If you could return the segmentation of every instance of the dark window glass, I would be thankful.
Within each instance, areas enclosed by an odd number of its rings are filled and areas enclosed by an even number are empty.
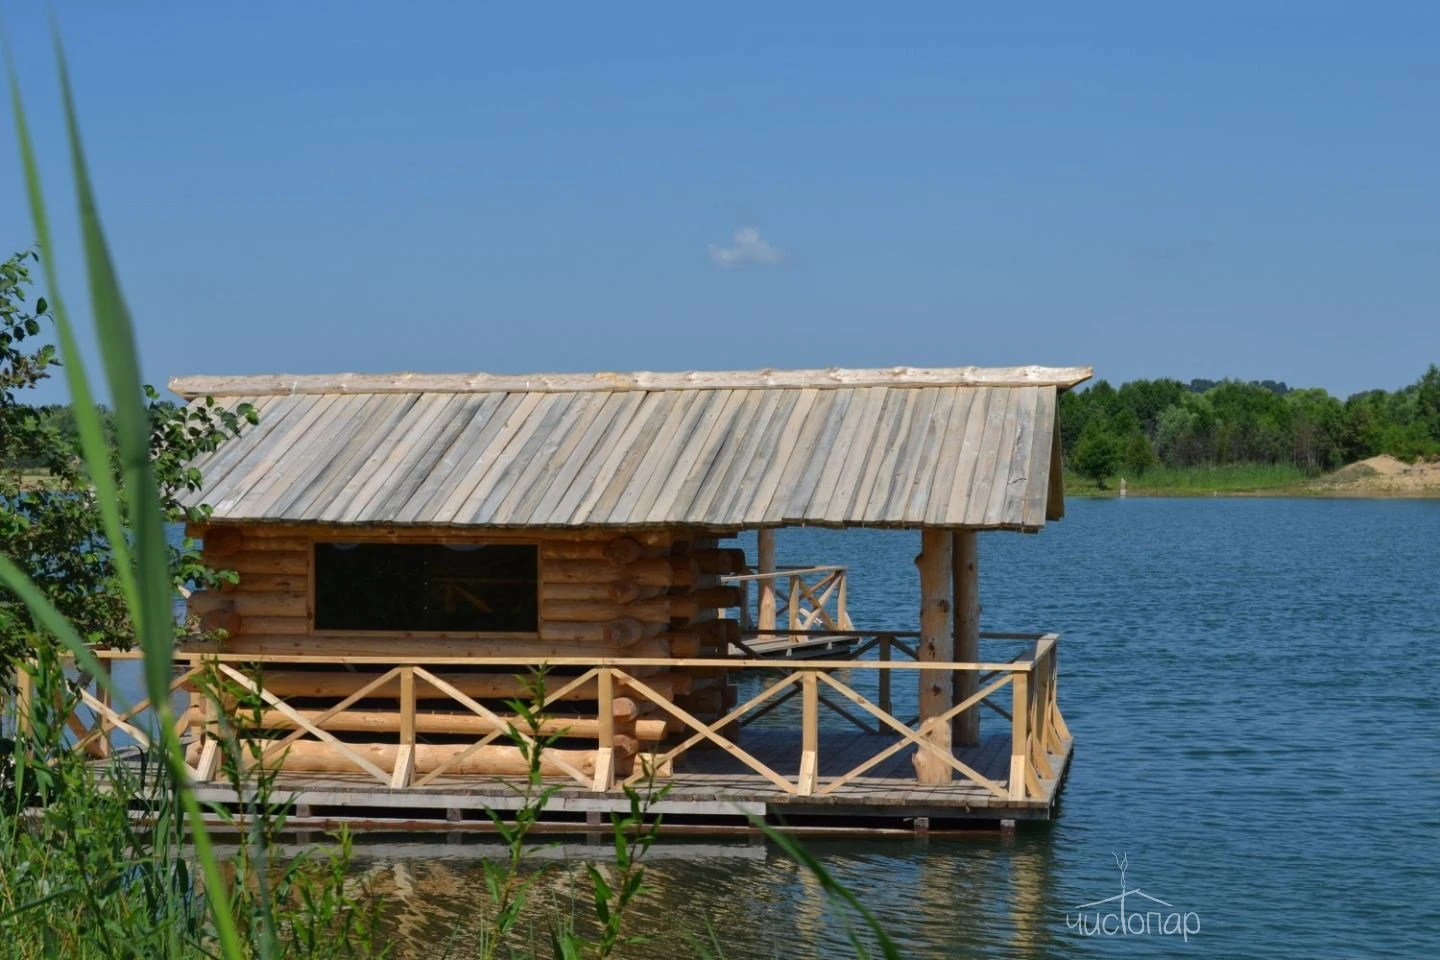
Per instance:
[[[538,630],[538,557],[535,545],[469,545],[369,543],[315,543],[315,628],[322,630],[487,632],[534,632]]]

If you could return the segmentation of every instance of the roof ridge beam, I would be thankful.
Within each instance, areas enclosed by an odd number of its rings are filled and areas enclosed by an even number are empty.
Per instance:
[[[188,400],[201,397],[344,394],[625,391],[630,390],[855,388],[859,387],[1054,386],[1063,391],[1089,379],[1094,373],[1091,367],[1049,367],[1032,365],[1007,367],[888,368],[729,371],[553,373],[527,374],[425,374],[421,373],[218,376],[185,376],[170,379],[169,389]]]

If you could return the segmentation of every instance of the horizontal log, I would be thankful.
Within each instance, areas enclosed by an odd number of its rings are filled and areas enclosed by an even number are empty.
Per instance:
[[[687,558],[663,558],[642,559],[630,564],[620,565],[604,561],[580,560],[542,560],[541,573],[543,582],[566,583],[609,583],[621,579],[630,579],[640,586],[670,587],[695,585],[699,573],[695,563]]]
[[[591,583],[544,583],[541,588],[541,605],[558,600],[613,600],[612,589],[616,584],[626,581],[614,581],[607,583],[603,582]]]
[[[565,643],[629,648],[646,639],[653,638],[665,630],[666,624],[661,622],[644,623],[634,618],[623,616],[613,620],[602,622],[576,622],[545,620],[542,629],[543,640]]]
[[[266,767],[305,772],[352,772],[360,769],[330,744],[313,740],[300,740],[286,746],[284,754],[265,760]],[[516,746],[488,745],[475,750],[448,771],[457,776],[494,775],[525,776],[529,769],[527,760]],[[541,773],[548,776],[565,776],[566,772],[553,761],[557,758],[567,762],[587,776],[593,776],[597,750],[563,750],[551,748],[542,753]],[[463,744],[448,745],[416,744],[414,748],[414,773],[421,774],[432,772],[470,747]],[[383,770],[394,770],[398,746],[394,744],[357,743],[345,746]],[[246,767],[255,765],[248,753],[245,758]]]
[[[284,536],[257,537],[251,536],[247,532],[244,541],[244,551],[267,552],[278,552],[295,551],[308,553],[312,549],[313,543],[310,538],[302,536]]]
[[[662,597],[646,600],[638,600],[628,603],[617,603],[609,599],[577,600],[552,600],[547,596],[541,602],[541,618],[548,623],[553,621],[576,622],[596,622],[629,618],[645,623],[667,624],[672,616],[672,598]],[[680,602],[686,598],[673,598]]]
[[[277,669],[260,672],[260,681],[265,689],[283,699],[299,697],[346,697],[357,692],[374,679],[376,675],[342,670],[322,671]],[[529,677],[496,673],[450,672],[436,672],[441,679],[476,700],[498,700],[530,697]],[[674,672],[654,674],[643,678],[645,684],[667,699],[691,690],[692,680],[687,674]],[[638,709],[637,700],[624,682],[619,681],[616,688],[629,695],[615,697],[613,715],[618,720],[634,719]],[[597,682],[592,679],[565,694],[560,701],[594,701],[598,694]],[[422,678],[416,678],[415,691],[417,701],[452,699]],[[397,699],[400,694],[399,680],[396,676],[366,696],[376,699]],[[547,696],[565,687],[573,678],[547,674],[544,685]]]
[[[214,558],[213,563],[207,553],[203,555],[206,562],[218,569],[226,569],[238,572],[243,580],[245,574],[287,575],[306,574],[309,568],[309,555],[301,551],[251,551],[247,550],[225,557]]]
[[[233,591],[239,593],[294,593],[305,594],[308,590],[308,573],[294,574],[266,574],[246,573],[240,575]]]
[[[669,641],[670,655],[677,657],[694,657],[702,647],[701,637],[697,634],[689,631],[671,631],[663,636]]]
[[[239,635],[242,627],[242,618],[232,610],[216,609],[208,612],[200,617],[199,628],[202,633],[222,633],[229,637],[235,637]]]
[[[299,616],[242,616],[238,636],[288,636],[306,632],[309,620],[303,614]]]
[[[418,734],[483,736],[496,730],[498,726],[489,719],[470,711],[443,712],[416,712],[414,729]],[[401,714],[395,711],[345,710],[328,718],[319,726],[328,732],[356,732],[397,733],[401,727]],[[540,733],[547,735],[559,735],[580,739],[596,739],[599,735],[599,721],[593,717],[549,716],[541,720]],[[631,719],[616,735],[616,749],[626,755],[634,754],[636,740],[657,741],[664,737],[665,723],[656,719]],[[271,730],[288,730],[296,727],[296,722],[280,710],[265,710],[257,717],[242,710],[236,716],[237,724]],[[519,716],[500,715],[506,726],[498,727],[503,733],[511,725],[524,732],[530,732],[527,722]],[[316,722],[327,712],[318,708],[295,711],[308,720]]]
[[[542,586],[542,603],[554,600],[603,600],[621,604],[663,596],[668,592],[666,587],[643,587],[628,579],[621,579],[607,583],[581,583],[575,584],[547,583]]]
[[[242,617],[306,617],[308,613],[308,600],[303,594],[287,593],[260,593],[230,594],[207,590],[193,592],[187,602],[190,612],[202,616],[213,610],[231,610]]]
[[[249,636],[234,638],[221,645],[188,639],[181,644],[182,653],[218,653],[263,656],[275,655],[329,658],[341,663],[348,657],[381,657],[401,663],[407,657],[442,657],[459,659],[493,657],[537,658],[600,657],[650,659],[671,657],[668,644],[657,635],[628,645],[568,642],[554,639],[514,638],[467,638],[381,636],[315,635],[296,634],[291,636]]]
[[[216,591],[208,590],[198,590],[191,593],[186,600],[187,609],[189,613],[202,618],[208,613],[218,610],[234,610],[233,597]]]
[[[202,536],[203,554],[209,557],[224,558],[232,556],[240,552],[242,548],[244,538],[240,529],[235,527],[221,527],[208,528]]]
[[[620,537],[609,541],[553,541],[544,545],[542,554],[545,559],[603,561],[617,565],[626,565],[641,559],[646,549],[632,537]]]
[[[745,550],[738,548],[717,548],[693,551],[689,555],[696,563],[701,574],[720,575],[729,575],[741,573],[746,569],[746,561]]]

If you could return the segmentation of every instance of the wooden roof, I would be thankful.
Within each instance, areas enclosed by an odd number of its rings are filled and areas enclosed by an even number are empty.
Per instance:
[[[685,526],[724,529],[787,525],[1036,529],[1063,514],[1058,451],[1057,394],[1090,376],[1089,368],[983,368],[596,374],[195,377],[172,380],[170,389],[189,399],[212,396],[254,403],[261,422],[197,462],[206,483],[186,503],[210,503],[216,522],[271,522],[479,527],[608,527]]]

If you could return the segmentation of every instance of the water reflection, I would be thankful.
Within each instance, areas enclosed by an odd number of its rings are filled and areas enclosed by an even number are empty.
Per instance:
[[[1050,859],[1043,838],[1010,838],[989,834],[909,840],[838,839],[806,842],[834,876],[862,897],[909,956],[1001,955],[1027,958],[1049,956],[1056,946]],[[648,941],[627,949],[626,956],[657,959],[698,955],[698,945],[718,941],[728,957],[824,958],[853,955],[850,936],[875,946],[860,920],[828,900],[818,880],[776,848],[756,841],[738,839],[719,842],[666,841],[654,847],[648,861],[648,893],[631,912],[630,931],[646,933]],[[463,842],[410,841],[363,842],[357,849],[357,880],[385,901],[385,933],[397,940],[397,957],[431,957],[445,944],[459,957],[473,954],[490,908],[481,860],[505,856],[498,844],[466,835]],[[614,861],[610,844],[570,841],[538,847],[533,868],[540,872],[524,914],[522,938],[545,944],[549,924],[561,916],[585,930],[593,927],[590,885],[583,866],[592,862],[608,875]],[[953,952],[934,953],[940,943]]]

